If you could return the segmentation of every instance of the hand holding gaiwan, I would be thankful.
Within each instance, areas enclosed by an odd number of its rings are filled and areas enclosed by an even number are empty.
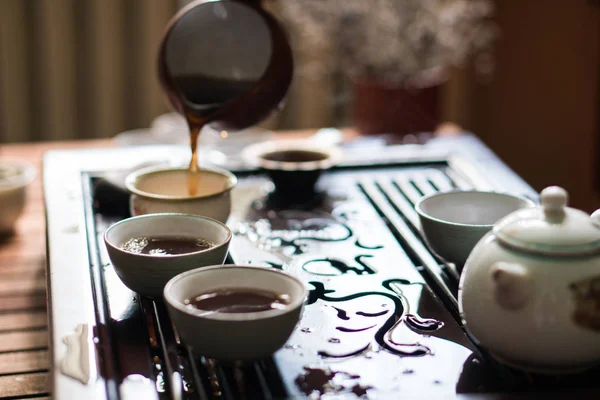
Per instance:
[[[600,363],[600,211],[591,216],[582,211],[567,207],[567,191],[558,187],[550,187],[541,192],[541,206],[519,210],[510,214],[495,224],[494,228],[475,246],[466,263],[461,278],[459,293],[460,311],[467,329],[479,343],[500,361],[518,368],[536,372],[561,373],[578,371]]]

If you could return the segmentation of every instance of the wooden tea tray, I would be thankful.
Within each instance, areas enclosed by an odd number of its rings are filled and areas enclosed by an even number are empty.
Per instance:
[[[458,274],[452,265],[446,265],[428,251],[418,232],[414,203],[425,194],[459,188],[504,191],[536,199],[538,195],[473,135],[433,139],[423,146],[397,146],[384,149],[347,149],[344,163],[325,174],[319,182],[319,195],[304,204],[283,204],[272,192],[268,178],[238,163],[229,165],[240,179],[233,193],[233,211],[228,223],[234,234],[229,257],[231,263],[266,266],[285,270],[306,282],[310,292],[303,317],[286,346],[270,358],[253,364],[227,365],[193,355],[179,339],[168,318],[164,304],[136,296],[121,283],[110,264],[101,236],[109,225],[128,216],[128,195],[105,180],[110,177],[149,162],[184,163],[188,150],[177,146],[53,152],[46,155],[44,177],[48,223],[49,279],[54,394],[59,398],[128,399],[144,392],[144,398],[171,399],[274,399],[311,397],[336,398],[469,398],[477,395],[486,398],[547,398],[550,393],[567,394],[598,393],[599,371],[562,377],[533,376],[499,365],[474,343],[462,329],[457,306]],[[89,371],[77,380],[61,372],[60,366],[67,353],[63,340],[77,328],[88,333],[76,337],[90,356]]]

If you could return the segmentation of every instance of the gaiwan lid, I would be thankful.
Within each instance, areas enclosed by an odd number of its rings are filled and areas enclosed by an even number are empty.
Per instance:
[[[568,194],[563,188],[554,186],[544,189],[541,193],[541,206],[522,209],[511,213],[496,224],[493,231],[498,240],[503,244],[521,251],[543,255],[568,256],[586,255],[600,252],[600,221],[590,217],[587,213],[567,206]]]

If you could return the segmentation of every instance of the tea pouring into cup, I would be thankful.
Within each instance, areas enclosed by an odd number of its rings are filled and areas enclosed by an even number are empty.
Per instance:
[[[259,122],[270,114],[282,101],[291,82],[293,70],[292,52],[282,28],[270,14],[261,8],[259,3],[235,0],[197,0],[182,9],[169,23],[161,43],[158,58],[158,72],[160,83],[174,109],[184,115],[190,129],[190,142],[192,150],[190,171],[197,172],[197,160],[196,149],[198,136],[203,126],[209,124],[216,130],[241,130]]]
[[[229,172],[199,167],[197,156],[198,137],[204,125],[208,125],[217,130],[238,130],[246,128],[262,120],[280,104],[286,93],[292,78],[293,64],[291,50],[284,33],[274,18],[260,7],[260,3],[235,0],[195,0],[181,10],[169,23],[161,43],[158,56],[158,74],[161,85],[169,101],[175,110],[184,115],[190,130],[191,161],[187,170],[180,168],[136,172],[127,177],[127,187],[131,194],[131,210],[134,215],[161,212],[183,212],[209,216],[223,222],[227,219],[231,206],[230,191],[236,184],[236,178]],[[183,187],[186,193],[179,191]]]

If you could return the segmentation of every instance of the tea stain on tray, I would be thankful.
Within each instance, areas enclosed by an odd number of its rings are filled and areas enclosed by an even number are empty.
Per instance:
[[[341,371],[335,371],[329,368],[323,368],[304,366],[304,372],[297,377],[295,381],[296,384],[304,394],[311,397],[315,395],[320,396],[328,394],[335,394],[352,393],[359,397],[363,397],[367,395],[367,391],[373,387],[369,386],[364,386],[359,383],[360,376]]]

